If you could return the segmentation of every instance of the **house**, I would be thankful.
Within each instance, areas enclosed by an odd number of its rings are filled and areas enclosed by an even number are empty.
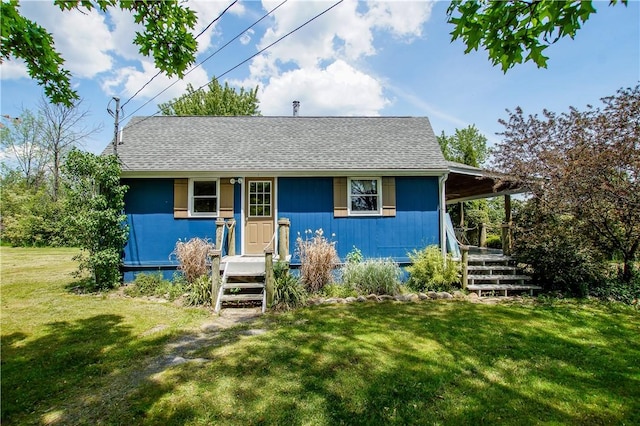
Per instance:
[[[289,219],[291,240],[305,235],[305,231],[321,229],[336,242],[337,251],[342,260],[355,246],[367,257],[390,257],[401,263],[408,261],[408,251],[446,241],[445,221],[446,183],[451,174],[451,164],[444,159],[428,118],[415,117],[263,117],[159,116],[133,118],[120,133],[116,147],[122,166],[122,182],[130,187],[125,199],[125,211],[130,231],[124,254],[125,280],[131,280],[137,271],[164,271],[169,277],[178,264],[169,257],[177,241],[196,237],[216,239],[216,222],[234,226],[233,252],[242,256],[262,255],[266,246],[279,244],[277,236],[278,219]],[[481,171],[464,168],[461,178]],[[293,266],[297,261],[295,253],[291,253]],[[104,153],[114,152],[111,144]]]

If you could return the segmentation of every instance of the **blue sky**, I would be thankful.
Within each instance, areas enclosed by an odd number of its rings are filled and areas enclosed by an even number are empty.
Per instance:
[[[429,116],[435,133],[451,133],[474,123],[492,144],[501,139],[495,134],[503,129],[497,120],[508,117],[505,110],[521,106],[527,114],[540,114],[544,108],[560,113],[572,106],[582,109],[622,87],[635,86],[640,80],[640,2],[631,0],[627,7],[620,5],[610,7],[608,1],[595,2],[596,12],[583,26],[574,40],[566,38],[547,49],[548,68],[540,69],[532,64],[517,65],[506,73],[491,65],[483,50],[465,55],[462,41],[450,42],[451,26],[446,23],[447,2],[358,2],[347,0],[258,56],[224,75],[220,80],[234,86],[259,87],[260,108],[263,115],[291,115],[293,99],[301,102],[300,115]],[[103,129],[86,141],[83,148],[98,153],[108,144],[113,133],[113,118],[105,111],[112,97],[117,95],[124,103],[156,73],[151,61],[139,55],[131,42],[136,27],[129,15],[117,10],[105,16],[98,13],[60,12],[49,2],[23,0],[20,7],[24,15],[37,21],[51,32],[74,77],[72,82],[90,113],[90,124]],[[244,1],[235,5],[200,38],[198,61],[203,60],[228,41],[240,34],[239,38],[147,105],[142,105],[174,82],[161,75],[125,106],[123,126],[131,115],[152,115],[158,111],[157,104],[183,94],[188,80],[197,88],[226,72],[321,11],[331,6],[333,2],[288,1],[271,16],[247,32],[242,32],[268,11],[278,5],[281,1]],[[18,116],[22,108],[36,110],[42,91],[27,75],[23,65],[15,61],[6,61],[0,66],[1,86],[1,115]],[[228,1],[188,1],[188,5],[197,11],[199,19],[196,35],[232,2]]]

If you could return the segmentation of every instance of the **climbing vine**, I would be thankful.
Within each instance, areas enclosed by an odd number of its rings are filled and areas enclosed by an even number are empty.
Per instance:
[[[95,290],[107,289],[117,286],[121,281],[122,252],[128,237],[128,228],[125,223],[124,206],[124,196],[128,188],[120,183],[121,169],[118,160],[115,156],[100,156],[74,149],[69,153],[63,169],[68,192],[67,200],[69,212],[68,218],[73,240],[83,251],[75,258],[80,262],[79,273],[88,272],[91,276]]]

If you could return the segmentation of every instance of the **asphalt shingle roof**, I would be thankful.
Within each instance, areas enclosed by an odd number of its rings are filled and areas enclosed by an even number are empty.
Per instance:
[[[427,117],[259,117],[161,116],[157,117],[134,117],[123,130],[118,150],[124,173],[131,172],[271,172],[394,171],[416,172],[423,171],[446,171],[448,167]],[[114,152],[111,143],[104,153]]]

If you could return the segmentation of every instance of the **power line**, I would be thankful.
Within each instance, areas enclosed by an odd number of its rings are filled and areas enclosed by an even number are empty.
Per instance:
[[[235,0],[230,4],[215,18],[194,38],[197,39],[203,34],[216,22],[234,5],[236,4],[238,0]],[[143,90],[157,77],[163,72],[159,70],[156,74],[137,91],[127,101],[123,103],[122,108],[125,106]]]
[[[212,25],[224,15],[232,6],[236,4],[238,0],[234,0],[230,5],[225,8],[221,14],[207,25],[195,38],[196,39],[209,29]]]
[[[278,39],[248,58],[216,77],[213,79],[218,79],[232,71],[265,51],[313,21],[331,10],[344,1],[345,0],[339,0],[331,6],[308,20],[288,33]],[[136,122],[131,126],[137,125],[155,116],[162,111],[157,111],[152,115],[144,118]],[[209,84],[209,82],[206,84],[201,86],[193,92],[201,90]],[[140,108],[135,111],[131,115],[138,111]],[[169,105],[173,105],[170,102]],[[128,118],[129,116],[125,117]]]
[[[215,51],[201,62],[197,64],[185,73],[185,77],[203,64],[240,37],[250,29],[257,25],[259,23],[274,12],[289,0],[284,0],[278,5],[260,18],[251,25],[240,32],[233,38],[226,43]],[[170,88],[182,80],[175,80],[164,89],[148,100],[138,108],[130,114],[123,118],[124,119],[128,118],[132,116]]]

